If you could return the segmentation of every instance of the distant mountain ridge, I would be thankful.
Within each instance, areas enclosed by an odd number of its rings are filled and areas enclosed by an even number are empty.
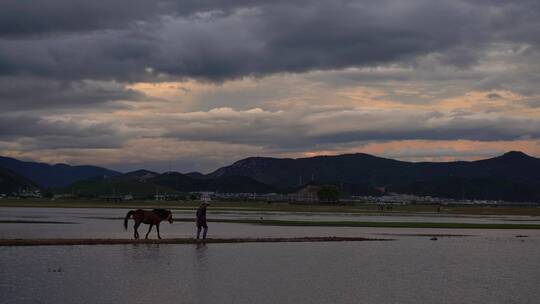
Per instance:
[[[41,186],[46,185],[53,187],[69,187],[91,196],[119,193],[137,193],[146,197],[159,192],[168,193],[179,193],[195,191],[212,191],[238,193],[259,193],[280,192],[285,193],[295,191],[309,184],[313,185],[334,184],[350,195],[378,195],[381,191],[461,199],[481,199],[515,201],[540,202],[540,159],[517,151],[511,151],[500,156],[476,161],[430,162],[411,162],[389,159],[361,153],[293,159],[289,158],[250,157],[218,169],[208,174],[193,172],[188,173],[168,172],[161,174],[146,170],[139,170],[123,174],[103,168],[91,166],[51,165],[19,161],[7,158],[0,158],[0,168],[7,164],[16,164],[27,170],[12,170]]]
[[[497,199],[527,201],[540,201],[540,160],[518,151],[512,151],[500,156],[488,159],[473,161],[435,162],[409,162],[383,158],[361,153],[293,159],[287,158],[252,157],[237,161],[229,166],[223,167],[207,175],[210,178],[233,176],[247,176],[266,184],[281,188],[294,187],[311,182],[322,183],[343,183],[382,188],[400,193],[474,199]]]
[[[13,193],[17,193],[24,190],[32,190],[37,189],[37,186],[29,180],[24,177],[19,175],[12,171],[4,168],[0,168],[0,194],[9,195]]]
[[[274,191],[272,187],[257,181],[249,177],[236,176],[232,177],[212,178],[199,179],[177,172],[168,172],[160,174],[144,170],[140,170],[105,179],[86,180],[77,182],[64,189],[60,189],[56,192],[73,192],[81,196],[90,197],[117,195],[132,195],[137,198],[150,198],[157,194],[178,195],[184,193],[198,191],[205,191],[235,193],[266,193]]]
[[[229,166],[223,167],[207,175],[209,177],[238,176],[248,176],[269,184],[275,184],[283,187],[296,186],[302,181],[316,180],[321,182],[332,181],[353,182],[351,183],[366,182],[380,185],[390,182],[394,182],[410,178],[416,179],[446,176],[456,176],[472,178],[477,177],[503,177],[521,181],[540,181],[540,159],[529,156],[521,152],[512,151],[500,156],[488,159],[473,161],[435,162],[409,162],[383,158],[361,153],[330,156],[320,156],[294,159],[286,158],[250,157],[236,162]]]
[[[326,182],[338,182],[363,183],[367,181],[365,173],[378,171],[382,173],[394,168],[398,168],[409,163],[377,157],[367,154],[359,153],[357,154],[348,154],[333,156],[320,156],[294,159],[288,158],[252,157],[240,160],[227,167],[223,167],[207,175],[208,177],[241,176],[248,176],[265,183],[279,187],[294,187],[311,181]]]
[[[58,164],[52,165],[44,163],[21,161],[13,158],[5,157],[0,157],[0,167],[8,169],[30,180],[42,188],[64,187],[77,181],[88,179],[117,176],[122,173],[115,171],[100,167],[94,166],[72,166],[64,164]]]

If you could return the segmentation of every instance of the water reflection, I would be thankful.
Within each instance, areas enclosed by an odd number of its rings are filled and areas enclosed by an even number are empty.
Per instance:
[[[32,303],[40,301],[46,303],[132,303],[132,295],[137,295],[137,302],[216,303],[408,303],[535,303],[540,296],[540,290],[535,286],[540,278],[540,260],[536,258],[540,248],[540,239],[528,239],[524,242],[515,238],[440,238],[436,243],[425,238],[408,238],[392,242],[241,244],[158,245],[150,244],[108,246],[94,246],[32,247],[0,247],[0,291],[3,303]],[[46,272],[50,269],[62,269],[62,272]]]
[[[193,296],[196,297],[196,303],[206,303],[206,296],[209,292],[208,290],[212,288],[209,284],[209,278],[210,272],[207,257],[207,253],[208,247],[206,243],[197,243],[194,247],[195,251],[194,258],[194,266],[193,271],[195,275],[192,278],[194,286],[193,287]]]
[[[133,246],[133,250],[129,250],[129,246],[124,246],[127,248],[125,248],[127,253],[131,254],[131,258],[135,259],[136,260],[140,259],[145,260],[151,259],[153,260],[157,260],[159,259],[162,252],[162,250],[160,250],[160,244],[139,244],[135,243]]]
[[[201,267],[205,267],[206,265],[206,257],[207,253],[206,252],[208,248],[207,244],[204,242],[200,242],[196,244],[195,245],[195,254],[197,265]]]

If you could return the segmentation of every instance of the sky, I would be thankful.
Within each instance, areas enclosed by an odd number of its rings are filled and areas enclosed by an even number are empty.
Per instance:
[[[144,168],[161,172],[169,170],[208,172],[248,156],[301,157],[360,152],[409,161],[445,161],[482,159],[516,149],[540,158],[540,1],[466,0],[293,1],[203,0],[118,0],[98,1],[76,0],[0,0],[0,155],[48,163],[91,164],[126,171]]]

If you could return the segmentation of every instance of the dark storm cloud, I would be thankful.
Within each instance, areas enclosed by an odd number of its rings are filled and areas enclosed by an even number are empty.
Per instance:
[[[104,124],[89,124],[85,125],[76,121],[59,121],[49,120],[37,117],[27,116],[10,116],[0,115],[0,141],[13,141],[24,145],[24,149],[38,149],[45,148],[49,149],[70,148],[85,148],[89,149],[118,147],[122,145],[124,140],[122,135],[110,125]]]
[[[441,140],[466,139],[488,141],[540,138],[540,121],[481,110],[476,113],[424,112],[403,110],[364,112],[356,108],[338,110],[306,105],[304,111],[276,104],[274,113],[260,110],[237,112],[233,94],[219,104],[214,97],[204,106],[206,110],[223,106],[231,109],[186,114],[180,117],[159,117],[170,108],[160,108],[150,114],[126,115],[118,118],[118,124],[90,124],[69,119],[84,116],[78,110],[100,113],[123,100],[144,99],[143,93],[126,88],[128,84],[140,81],[158,82],[189,79],[218,82],[245,77],[261,77],[274,74],[325,71],[300,75],[311,81],[325,83],[327,91],[334,92],[339,85],[355,87],[373,85],[391,80],[403,83],[420,81],[432,86],[457,86],[486,91],[497,89],[532,95],[537,94],[540,71],[540,1],[464,0],[299,1],[121,0],[99,1],[73,0],[2,0],[0,7],[0,140],[22,144],[23,148],[106,148],[122,146],[125,141],[146,136],[165,141],[169,139],[257,146],[275,150],[296,150],[366,141],[414,139]],[[122,132],[127,127],[150,131],[142,135]],[[171,113],[177,111],[182,100],[170,100]],[[288,85],[284,85],[284,100],[297,98],[288,94]],[[401,94],[391,97],[397,102],[408,102]],[[244,109],[252,108],[249,95],[244,102]],[[538,107],[538,100],[531,97],[527,103]],[[464,96],[450,89],[447,96]],[[103,115],[102,120],[115,121],[115,117]],[[387,98],[390,93],[387,89],[381,98]],[[426,103],[437,99],[428,95]],[[194,101],[194,111],[202,109]],[[271,100],[280,99],[270,92]]]
[[[235,111],[231,109],[220,109],[207,112],[198,112],[175,117],[161,117],[155,118],[168,126],[165,136],[182,140],[219,142],[229,144],[255,144],[276,150],[309,149],[336,144],[342,144],[358,142],[405,140],[423,139],[428,140],[457,140],[462,139],[480,141],[519,140],[524,139],[540,139],[540,119],[496,116],[489,113],[449,112],[445,113],[434,111],[421,112],[417,111],[365,111],[345,108],[332,110],[310,109],[287,112],[268,112],[259,110],[243,111]]]
[[[7,111],[24,111],[47,110],[57,108],[81,108],[93,106],[103,106],[107,103],[112,101],[125,100],[136,101],[144,98],[143,94],[134,90],[126,89],[123,85],[112,82],[84,81],[65,81],[53,80],[45,78],[21,77],[0,77],[0,110]]]
[[[138,20],[148,20],[155,16],[157,5],[152,1],[130,0],[97,1],[75,0],[45,0],[39,1],[17,0],[3,0],[0,4],[0,36],[37,35],[52,32],[81,31],[122,27]]]
[[[482,19],[471,18],[470,5],[457,2],[412,1],[405,4],[393,1],[369,2],[343,2],[320,2],[316,5],[291,7],[280,6],[268,8],[263,25],[264,32],[267,36],[267,50],[272,54],[285,54],[285,56],[276,56],[277,64],[273,63],[268,69],[300,71],[312,69],[328,69],[364,65],[371,65],[409,59],[410,57],[431,52],[450,50],[454,47],[468,41],[472,42],[472,37],[465,35],[466,26],[474,28],[482,27]]]
[[[21,6],[21,1],[9,1],[2,4],[9,9],[0,11],[13,17],[2,16],[3,28],[6,33],[41,34],[52,31],[56,35],[11,37],[7,35],[0,43],[0,74],[10,75],[23,73],[57,78],[96,79],[115,79],[119,81],[148,80],[159,81],[158,73],[177,78],[189,77],[216,80],[245,76],[284,72],[300,72],[319,69],[339,69],[352,66],[371,66],[394,62],[411,64],[416,56],[437,52],[441,63],[465,67],[478,61],[486,44],[505,41],[537,43],[539,31],[539,11],[537,1],[520,1],[518,5],[495,1],[357,1],[304,1],[300,2],[208,1],[110,1],[100,3],[56,0],[49,3]],[[153,68],[154,74],[146,73],[148,67]],[[33,21],[29,16],[41,16]]]
[[[485,120],[474,120],[468,121],[464,119],[456,123],[464,123],[464,125],[449,125],[438,128],[429,128],[423,125],[415,126],[418,128],[407,128],[405,125],[403,130],[364,130],[330,134],[310,138],[314,143],[323,144],[370,141],[418,140],[416,139],[429,140],[462,140],[485,141],[510,141],[524,139],[540,139],[540,133],[535,128],[540,127],[540,122],[536,121],[532,122],[535,127],[531,127],[530,122],[526,120],[508,119],[496,122]]]
[[[0,36],[15,37],[27,35],[33,36],[57,33],[78,32],[124,28],[136,25],[142,22],[158,22],[162,16],[188,16],[198,12],[212,11],[216,10],[220,12],[225,13],[237,7],[255,5],[258,1],[224,1],[190,0],[177,1],[171,0],[118,0],[98,1],[76,0],[42,0],[38,1],[18,0],[3,0],[0,4]]]
[[[456,114],[450,115],[444,115],[434,112],[409,118],[399,123],[401,126],[392,126],[388,128],[372,129],[330,133],[320,136],[316,136],[311,138],[314,142],[321,143],[336,143],[362,141],[408,140],[422,139],[423,140],[458,140],[489,141],[497,141],[501,140],[508,141],[524,139],[540,139],[540,119],[495,117]],[[376,115],[370,118],[374,121],[378,119]]]

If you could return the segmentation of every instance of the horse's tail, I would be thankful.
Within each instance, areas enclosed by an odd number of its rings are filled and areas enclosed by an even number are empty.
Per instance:
[[[128,220],[132,215],[135,212],[132,210],[130,211],[129,211],[126,215],[124,219],[124,226],[125,230],[127,230],[128,224]]]

